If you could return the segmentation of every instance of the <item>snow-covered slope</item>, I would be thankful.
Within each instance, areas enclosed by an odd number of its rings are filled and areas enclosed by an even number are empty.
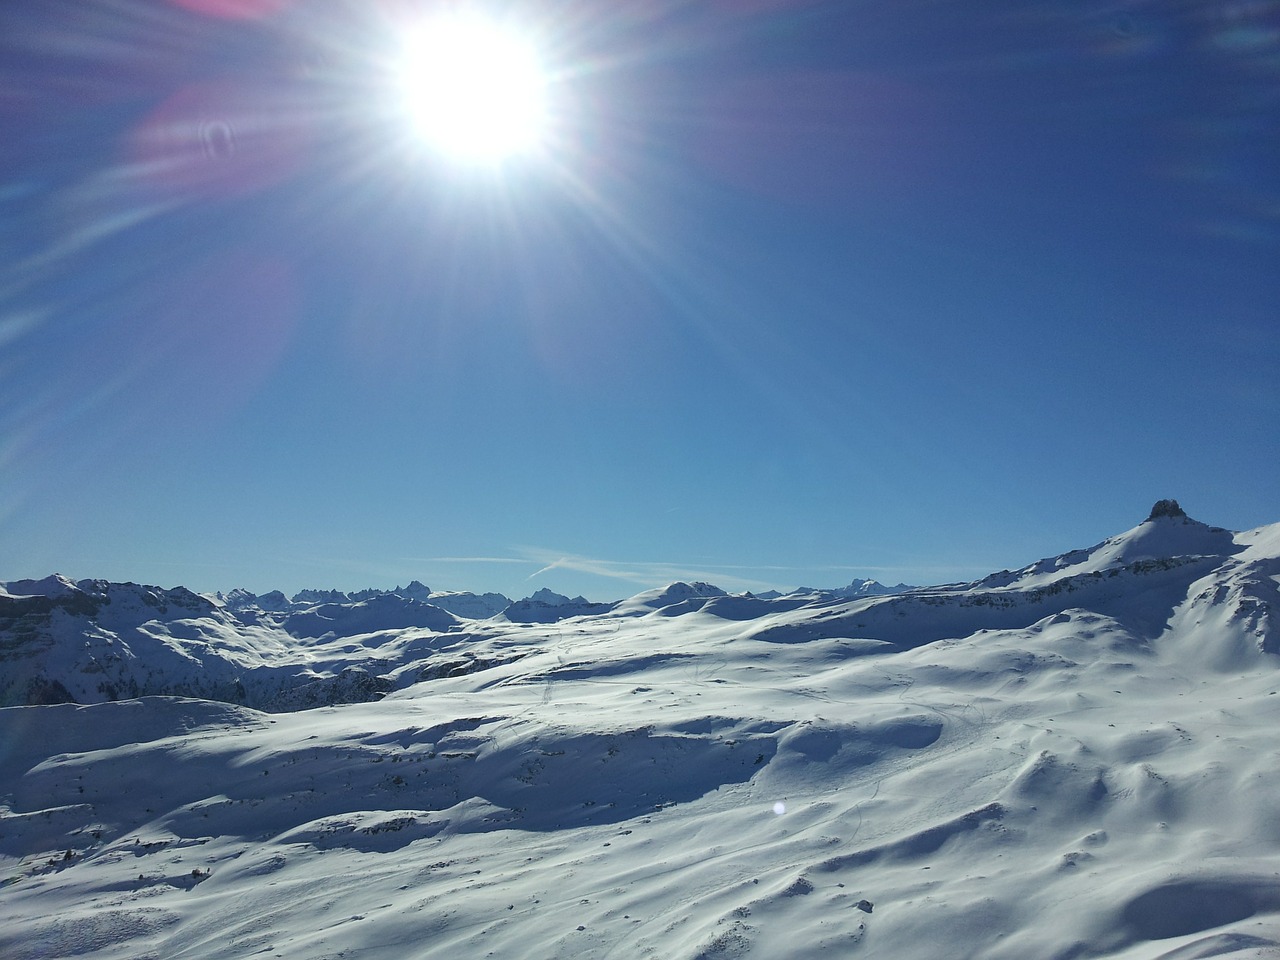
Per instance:
[[[1114,617],[1146,642],[1163,634],[1176,610],[1213,583],[1213,602],[1223,601],[1233,611],[1266,602],[1272,597],[1268,577],[1273,562],[1262,551],[1246,554],[1246,546],[1264,534],[1237,534],[1189,519],[1179,511],[1177,516],[1156,516],[1096,546],[1041,560],[1017,571],[1002,571],[971,584],[913,589],[905,593],[826,605],[823,610],[811,605],[784,614],[759,618],[751,636],[776,642],[794,642],[832,636],[870,637],[908,647],[971,634],[978,630],[1027,627],[1049,615],[1077,607]],[[1231,645],[1222,640],[1202,650],[1197,659],[1211,658]],[[1252,647],[1264,644],[1265,625],[1255,617]]]
[[[377,700],[267,714],[239,704],[169,697],[0,709],[0,956],[118,958],[362,957],[676,958],[682,960],[836,957],[1170,960],[1280,957],[1280,752],[1273,733],[1280,716],[1280,524],[1234,535],[1165,512],[1102,544],[968,584],[865,599],[760,599],[684,583],[552,623],[449,620],[351,635],[291,636],[272,617],[246,624],[213,604],[185,607],[184,594],[125,585],[7,583],[0,677],[7,683],[30,643],[41,647],[49,679],[71,691],[83,659],[64,650],[108,631],[149,662],[290,663],[318,662],[331,677],[357,668],[387,684]]]

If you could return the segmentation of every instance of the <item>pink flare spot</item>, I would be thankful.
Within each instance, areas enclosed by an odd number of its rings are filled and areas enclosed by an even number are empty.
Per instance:
[[[175,6],[211,18],[227,20],[260,20],[273,16],[292,4],[295,0],[169,0]]]
[[[161,103],[128,134],[125,147],[130,163],[143,182],[156,188],[197,197],[245,195],[283,181],[298,169],[309,136],[303,112],[278,96],[245,83],[226,81],[185,87]]]

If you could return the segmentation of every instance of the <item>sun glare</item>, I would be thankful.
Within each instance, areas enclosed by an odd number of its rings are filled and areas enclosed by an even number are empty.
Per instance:
[[[495,162],[531,152],[541,144],[547,128],[546,75],[534,43],[504,25],[475,15],[432,19],[420,25],[406,43],[400,75],[401,91],[408,114],[418,134],[439,151],[456,160],[473,163]]]

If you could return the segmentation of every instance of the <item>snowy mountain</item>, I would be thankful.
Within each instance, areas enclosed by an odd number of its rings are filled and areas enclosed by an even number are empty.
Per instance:
[[[752,595],[762,599],[777,599],[784,596],[801,596],[831,599],[840,598],[851,599],[905,592],[916,588],[903,582],[893,586],[888,586],[874,579],[861,579],[855,578],[848,586],[833,588],[821,588],[802,586],[785,593],[775,590],[763,591]]]
[[[269,617],[247,616],[241,619],[216,604],[181,587],[173,589],[90,580],[74,583],[57,576],[40,581],[18,581],[7,584],[0,600],[0,705],[67,702],[92,703],[152,695],[187,696],[274,708],[369,699],[389,689],[388,681],[369,678],[364,665],[377,659],[350,655],[346,636],[334,644],[299,643],[299,638],[334,638],[334,626],[347,629],[360,624],[359,614],[366,606],[323,605],[278,621]],[[452,626],[456,621],[436,608],[422,605],[421,618],[434,617],[438,624]],[[325,614],[333,610],[350,611],[343,620]],[[379,628],[386,628],[386,617],[373,616]]]
[[[472,619],[484,619],[499,613],[511,604],[507,597],[497,593],[474,594],[470,592],[450,591],[435,592],[415,579],[406,586],[389,589],[369,588],[348,593],[338,590],[301,590],[290,599],[277,590],[259,596],[245,589],[233,590],[226,594],[214,594],[209,599],[237,615],[256,611],[286,613],[298,613],[322,604],[356,604],[389,597],[431,604],[463,618]]]
[[[837,595],[852,599],[906,592],[915,588],[902,582],[891,587],[873,579],[854,579],[849,585],[835,589],[829,592]]]
[[[396,587],[389,590],[383,590],[376,588],[369,588],[349,594],[349,598],[354,601],[359,602],[387,595],[399,596],[405,599],[416,600],[426,602],[432,597],[432,590],[418,580],[414,580],[404,587]]]
[[[502,611],[502,618],[513,623],[552,623],[578,616],[602,615],[612,610],[615,604],[591,602],[582,597],[570,598],[542,587],[530,597],[512,603]]]
[[[828,599],[858,599],[874,596],[880,596],[905,592],[916,588],[903,582],[893,586],[888,586],[874,579],[855,579],[848,586],[831,588],[799,587],[784,596],[810,596]],[[772,599],[785,595],[774,591],[757,595],[763,598]]]
[[[510,606],[511,600],[502,594],[491,592],[480,594],[464,591],[443,591],[431,593],[426,601],[461,618],[479,620],[495,616]]]
[[[1277,720],[1280,716],[1280,524],[1236,534],[1195,521],[1166,503],[1141,524],[1101,543],[969,583],[863,597],[730,595],[704,584],[674,584],[589,612],[580,601],[527,600],[528,609],[571,612],[553,619],[464,619],[416,598],[375,596],[277,613],[216,603],[183,590],[54,578],[7,583],[0,594],[0,691],[11,706],[0,711],[0,957],[44,957],[405,957],[659,958],[814,957],[1175,960],[1280,956]]]
[[[531,602],[553,606],[564,606],[574,604],[579,604],[587,602],[584,597],[571,598],[554,592],[547,588],[542,588],[525,599]]]

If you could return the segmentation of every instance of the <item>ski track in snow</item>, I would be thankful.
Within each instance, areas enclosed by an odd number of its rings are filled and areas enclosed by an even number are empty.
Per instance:
[[[1098,545],[972,584],[853,599],[729,597],[681,584],[553,623],[462,619],[415,600],[239,618],[200,598],[127,585],[103,586],[93,603],[50,581],[6,587],[0,682],[7,691],[64,689],[86,702],[0,708],[0,955],[7,960],[284,957],[296,960],[487,957],[712,959],[834,957],[1171,960],[1280,957],[1280,633],[1280,524],[1237,535],[1165,515]],[[293,637],[280,626],[345,619],[367,633]],[[105,677],[161,694],[112,701],[92,685]],[[36,602],[60,591],[69,607]],[[428,619],[403,623],[408,604]]]

